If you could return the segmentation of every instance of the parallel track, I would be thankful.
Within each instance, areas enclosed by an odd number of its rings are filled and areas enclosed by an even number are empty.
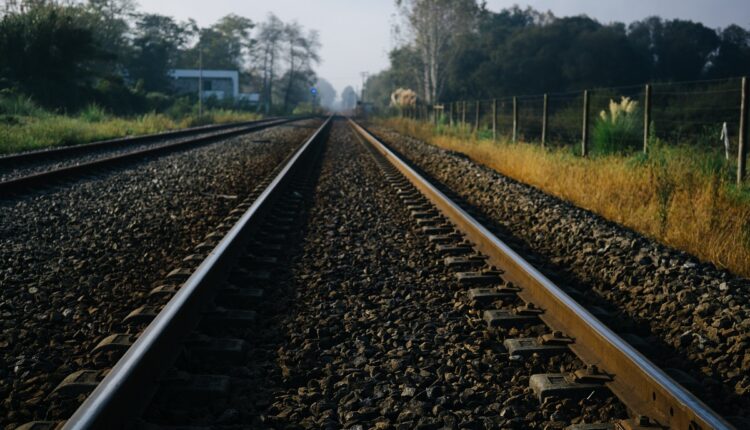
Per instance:
[[[0,197],[20,194],[40,188],[64,179],[89,173],[101,168],[106,168],[150,156],[164,155],[176,150],[186,149],[194,146],[213,142],[283,124],[297,120],[289,118],[258,121],[249,123],[216,126],[210,129],[198,128],[154,135],[101,142],[73,147],[54,149],[0,158],[0,164],[5,164],[24,161],[25,162],[83,153],[87,151],[115,146],[123,146],[192,135],[200,133],[198,137],[110,156],[91,161],[32,174],[0,182]],[[212,131],[216,133],[205,134]]]
[[[203,126],[146,135],[127,137],[94,142],[84,144],[44,149],[0,156],[0,169],[22,163],[29,163],[58,158],[84,154],[94,150],[109,149],[170,139],[186,137],[193,135],[220,131],[228,129],[260,124],[277,120],[274,118],[260,120]]]
[[[580,305],[423,177],[359,124],[350,119],[350,125],[376,156],[388,161],[393,172],[387,174],[393,184],[409,184],[408,189],[398,192],[402,200],[417,201],[440,212],[433,217],[435,222],[467,239],[473,252],[477,251],[488,258],[487,264],[500,268],[503,280],[522,288],[517,294],[522,300],[544,310],[539,318],[553,330],[562,332],[575,341],[569,347],[584,363],[596,365],[612,379],[605,384],[636,416],[648,416],[653,428],[667,427],[677,429],[733,429],[731,425],[647,359]],[[316,150],[325,140],[332,121],[330,117],[290,159],[256,200],[239,206],[244,212],[225,236],[185,282],[65,425],[66,429],[118,428],[138,417],[147,406],[156,388],[154,383],[174,362],[180,350],[180,343],[198,324],[201,313],[240,255],[289,183],[294,172],[310,162]],[[618,423],[619,428],[640,428],[637,419]]]

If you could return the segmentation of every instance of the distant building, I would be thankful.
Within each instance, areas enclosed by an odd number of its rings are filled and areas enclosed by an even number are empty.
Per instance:
[[[170,71],[170,75],[174,80],[174,88],[180,94],[197,94],[199,83],[202,75],[202,94],[205,99],[213,97],[220,100],[229,98],[257,103],[259,100],[259,93],[240,93],[239,76],[239,72],[235,70],[209,70],[189,69],[175,69]]]

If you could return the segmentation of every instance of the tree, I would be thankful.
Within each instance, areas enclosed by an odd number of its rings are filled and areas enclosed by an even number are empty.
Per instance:
[[[479,11],[475,0],[395,0],[405,18],[411,41],[419,55],[421,62],[421,74],[418,78],[422,95],[426,103],[431,104],[437,102],[442,93],[444,84],[444,69],[449,60],[453,42],[458,35],[468,31],[474,24],[474,20]]]
[[[234,14],[230,14],[222,18],[212,26],[199,30],[199,39],[195,46],[185,51],[182,55],[180,63],[183,67],[198,68],[200,55],[202,51],[203,68],[218,69],[241,70],[245,68],[249,54],[253,47],[254,41],[251,35],[252,30],[255,26],[251,20]]]
[[[311,31],[305,35],[301,27],[298,23],[294,22],[285,26],[283,39],[285,47],[284,46],[285,57],[288,63],[288,69],[286,75],[286,88],[283,99],[284,112],[290,112],[293,107],[291,103],[292,90],[295,85],[295,80],[303,79],[310,75],[312,64],[319,62],[318,50],[320,45],[317,32]]]
[[[335,100],[336,102],[337,93],[333,86],[326,80],[322,78],[318,78],[315,84],[318,94],[319,105],[333,111]]]
[[[188,41],[195,32],[195,24],[191,22],[185,23],[179,23],[170,17],[154,14],[146,14],[139,17],[135,27],[135,36],[133,40],[133,53],[127,64],[130,79],[134,82],[143,81],[143,88],[147,91],[153,91],[168,92],[172,86],[167,72],[174,68],[180,55],[180,49],[184,49]]]
[[[258,109],[263,108],[266,114],[270,112],[273,102],[272,98],[273,94],[273,87],[274,79],[277,67],[277,59],[279,55],[282,39],[284,35],[284,24],[279,18],[272,14],[269,14],[265,22],[261,23],[259,29],[257,36],[257,41],[252,52],[256,62],[259,66],[262,77],[262,82]]]
[[[711,77],[742,76],[750,74],[750,32],[736,25],[730,25],[721,32],[718,50],[712,58],[709,73]]]
[[[71,7],[52,4],[43,4],[30,6],[26,4],[24,11],[20,13],[11,13],[4,15],[0,21],[0,88],[11,88],[26,94],[48,107],[77,108],[90,96],[95,64],[110,59],[96,45],[93,32],[87,25],[83,10],[79,7]]]
[[[358,98],[356,92],[351,86],[346,86],[342,93],[341,109],[344,111],[353,110],[357,105]]]
[[[111,69],[106,71],[111,73],[118,72],[117,67],[122,65],[123,60],[127,57],[130,46],[129,36],[130,28],[130,22],[136,13],[136,4],[134,0],[88,0],[85,6],[88,16],[91,21],[90,25],[99,48],[113,56],[116,60],[111,63]]]

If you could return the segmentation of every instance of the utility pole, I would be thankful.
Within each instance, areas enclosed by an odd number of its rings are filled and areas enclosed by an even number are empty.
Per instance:
[[[202,46],[199,41],[198,48],[199,46],[199,83],[198,87],[199,103],[199,117],[202,117],[203,113],[203,73],[202,50]]]
[[[367,78],[369,77],[369,73],[365,71],[366,72],[360,72],[360,75],[362,79],[361,99],[362,103],[364,103],[365,99],[365,86]]]

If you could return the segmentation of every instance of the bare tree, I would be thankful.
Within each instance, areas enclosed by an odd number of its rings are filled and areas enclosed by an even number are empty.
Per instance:
[[[320,59],[318,53],[320,45],[318,33],[315,31],[310,31],[305,35],[302,28],[296,21],[285,26],[284,34],[285,54],[288,64],[288,68],[287,72],[288,78],[286,89],[284,92],[284,112],[289,111],[290,98],[295,80],[304,78],[299,72],[311,69],[313,63],[318,63]]]
[[[269,14],[265,22],[260,24],[258,33],[256,37],[257,41],[252,52],[260,66],[262,78],[262,85],[258,110],[264,107],[265,113],[269,113],[272,103],[273,88],[274,78],[277,67],[277,60],[283,39],[285,26],[281,20],[273,14]]]
[[[444,84],[444,69],[450,57],[450,49],[457,35],[470,30],[479,10],[476,0],[395,0],[403,17],[410,41],[418,52],[421,62],[421,73],[418,79],[423,98],[427,104],[435,103],[439,100]]]

